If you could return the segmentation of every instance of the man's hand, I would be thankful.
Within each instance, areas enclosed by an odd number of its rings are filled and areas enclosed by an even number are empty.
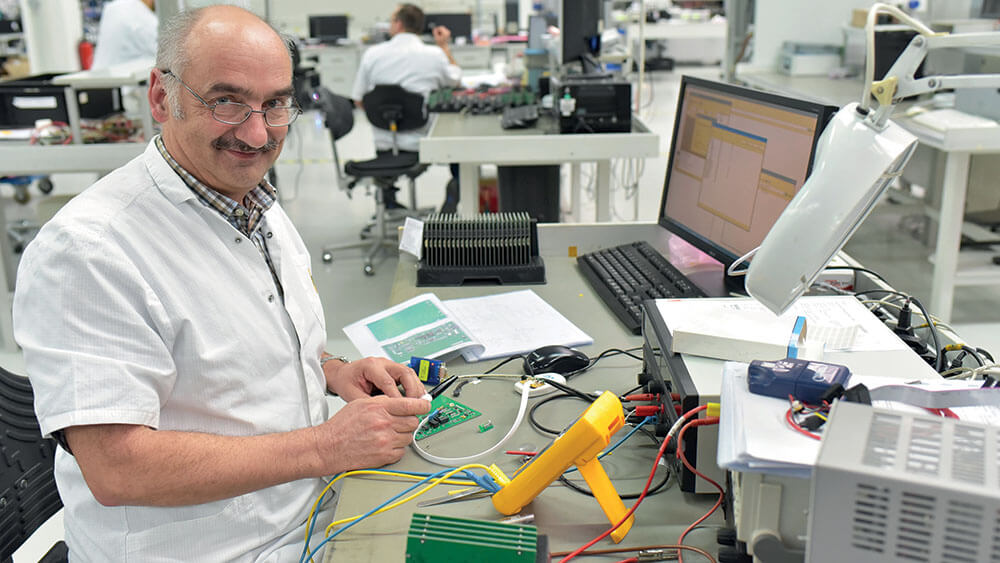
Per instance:
[[[450,42],[451,36],[450,30],[444,26],[436,26],[432,31],[432,35],[435,42],[440,48],[446,48]]]
[[[402,397],[396,385],[401,383],[407,397],[421,397],[424,393],[424,387],[411,368],[384,358],[369,357],[346,364],[331,361],[326,363],[324,370],[328,388],[348,402],[370,396],[376,388],[389,397]]]
[[[428,413],[431,406],[429,401],[412,398],[395,398],[381,396],[356,400],[348,403],[326,422],[314,428],[318,452],[323,467],[327,468],[325,473],[332,474],[348,470],[379,467],[396,462],[402,457],[419,423],[417,415]]]

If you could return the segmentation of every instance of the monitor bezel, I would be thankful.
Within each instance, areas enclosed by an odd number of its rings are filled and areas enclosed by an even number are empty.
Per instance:
[[[347,14],[310,14],[308,17],[309,37],[320,41],[331,40],[347,39],[349,31],[350,19]],[[320,20],[330,20],[343,21],[343,35],[325,35],[313,34],[317,26],[313,23]]]
[[[709,80],[682,74],[678,96],[674,124],[658,214],[658,224],[722,264],[725,269],[740,257],[727,249],[666,215],[666,206],[680,125],[683,103],[688,87],[693,86],[717,91],[724,94],[741,96],[751,100],[816,114],[818,125],[811,142],[809,161],[806,174],[806,180],[812,171],[817,143],[822,132],[839,108],[834,106],[794,98],[774,93],[734,84]]]
[[[449,28],[453,39],[461,37],[468,41],[471,41],[474,24],[472,14],[464,12],[435,12],[431,13],[425,13],[425,19],[424,32],[428,34],[432,34],[432,30],[429,26],[431,21],[436,18],[444,18],[447,20],[455,20],[461,18],[464,24],[468,23],[467,30],[463,27],[460,34],[456,30],[445,24],[441,24]]]

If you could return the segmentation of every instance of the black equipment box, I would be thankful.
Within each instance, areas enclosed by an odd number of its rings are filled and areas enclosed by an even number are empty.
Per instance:
[[[551,83],[554,110],[559,119],[560,133],[584,133],[629,132],[631,128],[631,84],[623,79],[604,76],[597,77],[581,75],[553,79]]]
[[[60,74],[37,75],[0,83],[0,126],[34,126],[36,120],[49,119],[59,122],[69,122],[68,113],[66,105],[65,86],[52,83],[52,79]],[[80,117],[85,118],[101,118],[113,113],[123,111],[119,88],[81,89],[76,91]]]

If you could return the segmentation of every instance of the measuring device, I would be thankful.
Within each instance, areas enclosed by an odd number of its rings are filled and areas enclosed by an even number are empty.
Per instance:
[[[621,404],[616,395],[606,390],[580,417],[567,431],[557,437],[516,474],[510,482],[500,483],[503,488],[492,496],[493,505],[501,514],[510,515],[518,512],[572,465],[576,465],[608,519],[613,525],[623,519],[627,510],[612,483],[597,458],[598,454],[609,445],[612,436],[624,426],[624,416]],[[634,523],[634,514],[610,535],[616,544],[623,539]]]

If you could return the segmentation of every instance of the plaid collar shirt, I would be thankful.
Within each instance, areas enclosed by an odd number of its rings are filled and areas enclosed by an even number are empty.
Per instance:
[[[157,149],[171,168],[176,172],[183,181],[198,197],[203,204],[217,212],[238,231],[249,238],[260,251],[266,262],[279,293],[283,297],[283,290],[274,265],[267,247],[266,240],[271,234],[264,229],[264,214],[277,200],[276,189],[265,178],[246,195],[243,203],[238,202],[207,186],[186,170],[170,155],[166,148],[161,136],[157,136],[154,141]]]

